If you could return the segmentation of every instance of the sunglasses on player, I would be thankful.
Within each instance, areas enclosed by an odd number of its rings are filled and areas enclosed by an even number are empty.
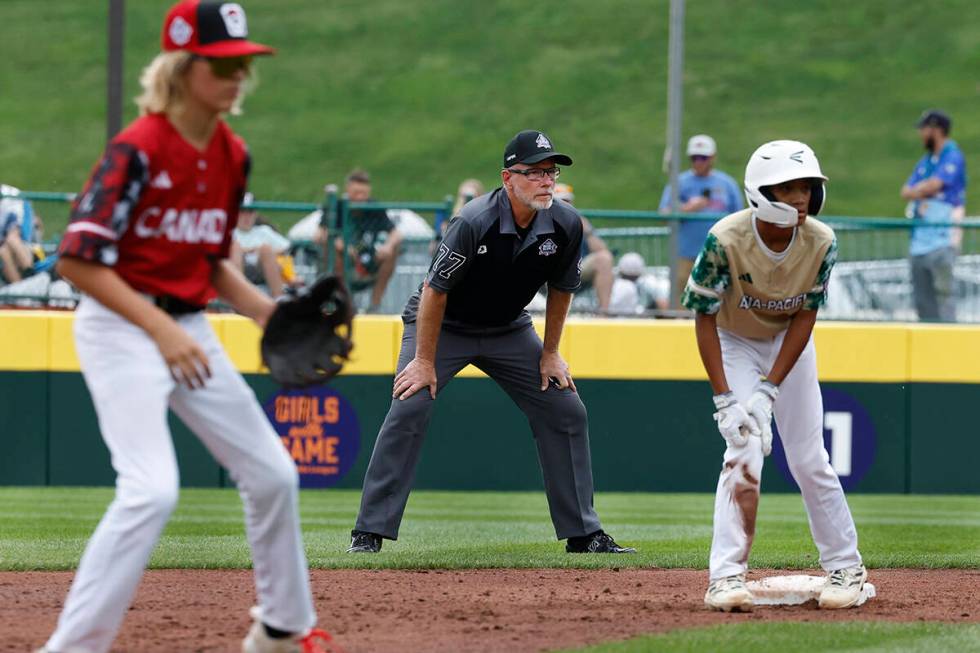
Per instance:
[[[195,55],[195,60],[203,60],[208,62],[210,66],[212,74],[216,77],[224,79],[229,79],[234,77],[239,70],[243,70],[246,74],[250,72],[253,56],[221,57],[207,57]]]

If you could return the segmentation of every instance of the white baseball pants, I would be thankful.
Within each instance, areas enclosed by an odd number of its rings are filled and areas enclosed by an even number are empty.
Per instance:
[[[135,594],[148,559],[178,499],[179,479],[175,454],[166,416],[169,406],[199,438],[219,463],[229,470],[244,503],[247,537],[252,550],[258,600],[264,624],[284,631],[301,632],[316,623],[298,517],[298,477],[295,467],[250,388],[232,365],[202,312],[176,318],[179,324],[202,346],[209,360],[212,375],[204,388],[192,390],[176,385],[155,343],[142,329],[88,297],[83,298],[75,317],[76,349],[117,477],[115,496],[85,549],[56,629],[46,647],[58,653],[103,653],[108,651]]]
[[[774,407],[774,415],[790,470],[801,490],[813,539],[819,552],[821,566],[826,572],[861,564],[856,529],[837,475],[829,463],[829,456],[823,445],[823,407],[817,374],[815,347],[811,337],[800,357],[781,385]],[[754,536],[763,461],[761,438],[751,436],[745,447],[727,447],[716,493],[710,565],[710,579],[714,580],[745,572]],[[770,340],[750,339],[719,329],[724,367],[729,386],[739,402],[747,402],[773,364],[782,345],[785,331]]]

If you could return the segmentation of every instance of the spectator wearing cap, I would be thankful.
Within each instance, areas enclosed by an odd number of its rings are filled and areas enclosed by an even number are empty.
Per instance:
[[[234,232],[229,257],[235,266],[254,284],[264,283],[273,299],[280,296],[284,293],[284,276],[279,257],[286,255],[290,246],[290,241],[262,219],[253,206],[253,197],[251,193],[246,193],[239,212],[238,222]]]
[[[616,277],[613,284],[609,309],[609,314],[620,315],[632,315],[641,314],[648,309],[664,309],[668,308],[670,290],[668,281],[658,279],[647,271],[646,262],[640,253],[633,251],[623,254],[618,263]]]
[[[614,279],[613,265],[614,261],[613,255],[603,240],[595,234],[593,225],[582,215],[583,237],[581,255],[581,290],[590,286],[595,290],[598,313],[608,313]],[[564,183],[557,183],[554,188],[554,198],[573,204],[575,196],[572,185]]]
[[[945,112],[938,110],[926,110],[916,124],[926,153],[917,163],[912,173],[901,190],[901,197],[909,202],[905,214],[915,222],[910,237],[910,266],[914,300],[919,319],[925,321],[952,322],[956,320],[953,294],[953,270],[962,235],[961,230],[948,226],[963,219],[965,211],[966,169],[963,153],[955,142],[950,139],[951,119]],[[938,226],[926,226],[936,222]]]
[[[690,138],[687,147],[687,154],[691,161],[691,169],[680,174],[678,178],[678,195],[680,206],[671,207],[671,188],[669,184],[664,189],[659,206],[661,212],[676,212],[698,214],[717,214],[726,215],[741,210],[743,206],[742,194],[739,186],[731,176],[714,168],[717,151],[716,143],[711,136],[700,134]],[[678,249],[672,301],[673,306],[677,306],[695,260],[714,221],[705,220],[681,220],[678,237]]]
[[[627,315],[634,315],[642,312],[637,282],[645,272],[645,262],[640,254],[636,252],[628,252],[620,258],[618,266],[618,274],[613,283],[609,310],[610,314]]]

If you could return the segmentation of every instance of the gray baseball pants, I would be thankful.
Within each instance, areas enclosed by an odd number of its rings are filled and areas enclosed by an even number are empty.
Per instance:
[[[587,535],[602,528],[593,506],[593,485],[586,409],[577,393],[550,386],[541,392],[539,366],[542,343],[530,324],[517,330],[495,335],[470,335],[443,329],[440,334],[435,364],[439,391],[466,365],[472,363],[500,385],[527,417],[535,439],[551,516],[558,539]],[[413,481],[417,464],[434,403],[426,387],[404,400],[394,398],[380,431],[366,472],[356,529],[396,539]],[[416,346],[416,324],[405,325],[397,368],[399,372],[414,358]]]

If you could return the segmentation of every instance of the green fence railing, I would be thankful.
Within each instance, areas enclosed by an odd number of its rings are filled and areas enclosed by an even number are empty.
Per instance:
[[[429,220],[420,219],[415,214],[448,216],[452,209],[452,198],[429,202],[349,202],[338,194],[336,186],[327,186],[322,202],[253,201],[252,208],[272,216],[320,212],[321,222],[331,234],[326,242],[317,242],[307,237],[293,239],[292,251],[298,274],[307,279],[328,270],[339,271],[350,280],[362,309],[367,308],[379,270],[373,253],[386,242],[382,233],[391,220],[402,219],[401,229],[411,231],[404,240],[379,311],[398,313],[409,295],[417,288],[429,264],[434,233]],[[828,311],[832,316],[851,319],[912,319],[907,259],[910,230],[919,226],[909,219],[889,217],[820,216],[837,232],[840,255],[836,276],[849,296],[838,312]],[[617,259],[630,250],[642,255],[650,273],[665,288],[673,260],[671,234],[682,221],[716,221],[721,214],[691,215],[638,210],[580,209]],[[955,271],[959,321],[980,322],[980,218],[968,218],[961,222],[929,227],[955,226],[960,238],[960,254]],[[75,193],[24,191],[17,198],[35,202],[64,205],[74,199]],[[30,292],[18,294],[5,287],[0,290],[0,303],[43,298]],[[594,295],[587,291],[573,305],[573,310],[587,312],[595,308]],[[50,253],[56,246],[56,237],[44,243]],[[338,250],[335,239],[339,234],[346,246]]]

